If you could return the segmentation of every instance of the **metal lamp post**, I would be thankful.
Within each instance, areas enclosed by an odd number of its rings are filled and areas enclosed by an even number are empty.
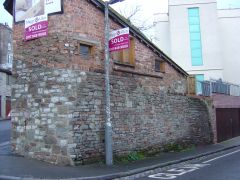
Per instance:
[[[116,4],[114,3],[125,1],[123,0],[111,0],[109,1],[105,1],[105,105],[105,117],[106,115],[105,120],[105,160],[107,165],[113,165],[113,159],[112,140],[112,128],[111,119],[110,100],[110,96],[109,69],[109,5],[112,4]]]

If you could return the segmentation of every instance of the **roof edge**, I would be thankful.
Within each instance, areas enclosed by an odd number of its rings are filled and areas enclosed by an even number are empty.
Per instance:
[[[4,8],[12,15],[13,15],[13,0],[5,0],[5,2],[3,4]]]
[[[128,27],[130,28],[130,32],[132,33],[134,37],[138,37],[140,40],[140,41],[145,43],[147,47],[148,47],[153,50],[153,52],[157,54],[158,56],[163,58],[165,60],[172,66],[182,74],[185,76],[189,76],[190,75],[177,64],[168,56],[161,50],[152,42],[136,27],[132,24],[125,18],[113,9],[114,8],[109,7],[109,16],[113,19],[117,21],[118,23],[124,27]],[[95,5],[96,7],[101,8],[101,9],[104,13],[105,3],[101,0],[87,0],[89,1]]]
[[[0,68],[0,72],[8,74],[8,75],[12,75],[12,72],[10,70],[6,69]]]

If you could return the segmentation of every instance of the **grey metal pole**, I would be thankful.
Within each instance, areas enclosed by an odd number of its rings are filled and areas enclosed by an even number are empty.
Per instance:
[[[105,160],[107,165],[113,165],[113,160],[112,141],[112,129],[111,120],[110,101],[110,96],[109,69],[109,11],[108,6],[109,6],[108,2],[105,2],[105,114],[106,112],[105,117]]]

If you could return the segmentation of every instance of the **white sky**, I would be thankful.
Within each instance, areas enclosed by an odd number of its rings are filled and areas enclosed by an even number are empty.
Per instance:
[[[117,3],[112,6],[115,10],[119,11],[119,10],[126,14],[129,14],[133,8],[139,5],[141,9],[141,12],[139,12],[137,18],[141,19],[142,21],[146,22],[145,25],[151,25],[154,21],[154,19],[153,14],[158,13],[164,13],[168,12],[168,0],[125,0],[125,1]],[[217,0],[219,9],[236,8],[240,8],[240,0]],[[154,36],[153,35],[154,33],[151,29],[145,32],[148,37]]]
[[[3,6],[3,4],[5,0],[0,0],[0,23],[6,23],[4,22],[8,23],[9,26],[12,27],[12,16],[6,11],[5,10]]]
[[[125,1],[118,3],[112,6],[116,9],[122,9],[128,7],[133,7],[137,5],[140,5],[143,13],[145,17],[150,16],[152,16],[152,14],[157,13],[159,12],[164,13],[168,11],[168,0],[125,0]],[[240,8],[240,0],[217,0],[219,9],[228,8]]]
[[[161,12],[166,12],[168,8],[167,7],[168,0],[126,0],[123,2],[115,4],[114,7],[115,8],[121,7],[121,9],[124,8],[128,7],[128,8],[133,6],[140,5],[142,10],[140,15],[139,16],[140,18],[144,20],[148,19],[150,20],[151,19],[153,14],[160,11]],[[218,0],[218,8],[229,8],[229,7],[233,8],[237,7],[240,8],[240,0]],[[5,0],[0,0],[0,23],[3,23],[7,22],[10,26],[11,24],[12,19],[11,17],[4,9],[2,5],[3,4]]]

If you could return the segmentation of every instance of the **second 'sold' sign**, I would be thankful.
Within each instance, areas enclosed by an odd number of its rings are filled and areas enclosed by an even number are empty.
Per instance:
[[[129,40],[129,28],[123,28],[125,29],[121,29],[114,31],[113,30],[110,34],[109,49],[110,52],[121,50],[124,49],[128,49],[130,45]]]
[[[48,16],[46,15],[41,15],[43,16],[39,16],[32,18],[26,19],[25,22],[25,40],[30,40],[38,38],[47,36],[48,34]]]

